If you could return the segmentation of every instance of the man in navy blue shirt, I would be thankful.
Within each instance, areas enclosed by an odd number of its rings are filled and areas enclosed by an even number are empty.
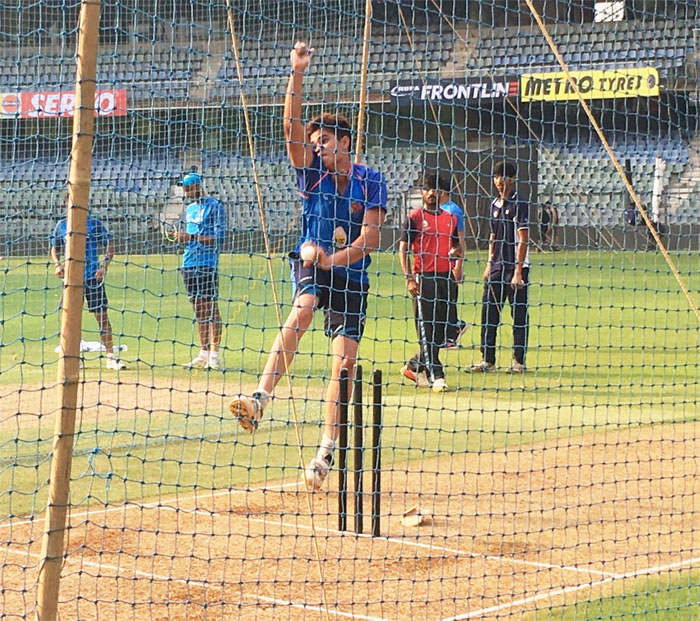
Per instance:
[[[291,53],[292,72],[289,79],[284,106],[284,128],[290,161],[296,172],[298,190],[302,205],[302,234],[293,256],[292,267],[295,290],[293,307],[274,342],[256,391],[250,396],[239,395],[230,403],[230,409],[247,431],[254,432],[280,378],[288,372],[301,338],[311,324],[315,310],[321,308],[325,314],[325,331],[331,340],[332,362],[331,375],[325,397],[326,407],[324,435],[316,455],[308,464],[304,473],[308,489],[316,490],[322,486],[332,465],[338,430],[338,396],[340,371],[345,367],[352,378],[359,344],[364,329],[369,283],[367,272],[371,253],[379,247],[380,229],[385,217],[387,196],[386,184],[381,174],[363,165],[351,163],[351,125],[342,115],[326,113],[311,120],[305,126],[302,122],[302,96],[303,76],[313,53],[304,42],[297,42]]]
[[[529,205],[515,191],[516,168],[512,162],[498,162],[494,168],[494,183],[499,195],[492,203],[490,209],[491,234],[489,240],[488,260],[483,276],[485,283],[481,319],[481,351],[484,359],[471,367],[472,372],[489,372],[495,369],[495,355],[497,332],[501,317],[501,313],[506,300],[510,303],[513,320],[513,360],[510,370],[514,373],[524,373],[528,333],[529,229]]]
[[[177,233],[177,240],[186,244],[183,256],[182,273],[187,293],[194,309],[200,340],[200,352],[193,360],[184,366],[191,368],[220,369],[219,348],[221,337],[221,317],[218,306],[218,266],[220,250],[225,237],[226,225],[226,213],[223,204],[213,197],[204,197],[202,189],[202,177],[195,172],[191,172],[183,177],[181,183],[186,198],[191,200],[185,211],[185,228]]]
[[[108,316],[108,299],[105,291],[104,280],[109,266],[113,258],[114,250],[110,234],[102,222],[97,218],[88,215],[85,254],[84,279],[83,289],[89,312],[93,313],[98,325],[102,343],[106,352],[107,359],[106,364],[107,368],[118,371],[126,369],[126,365],[114,355],[112,329]],[[55,275],[60,278],[64,278],[65,270],[61,258],[61,254],[66,244],[67,232],[67,221],[64,217],[56,225],[50,239],[50,256],[55,268]],[[103,262],[99,261],[99,251],[101,247],[105,247],[105,256]]]

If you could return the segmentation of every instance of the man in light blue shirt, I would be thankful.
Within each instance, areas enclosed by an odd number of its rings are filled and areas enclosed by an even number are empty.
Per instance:
[[[458,347],[460,338],[468,328],[468,324],[458,318],[458,298],[459,286],[463,281],[463,260],[465,249],[465,216],[461,207],[450,199],[449,186],[444,178],[440,177],[439,183],[445,184],[439,188],[438,199],[441,208],[456,217],[457,223],[457,231],[459,239],[459,245],[461,252],[453,261],[452,268],[448,285],[449,291],[447,322],[447,333],[444,347],[450,349]]]
[[[106,363],[106,368],[117,371],[126,369],[126,364],[114,354],[112,329],[108,314],[108,300],[105,289],[104,279],[114,255],[114,249],[111,236],[104,224],[99,219],[88,215],[86,225],[84,277],[83,286],[84,297],[89,311],[93,314],[99,327],[101,340],[107,356]],[[54,265],[56,276],[62,279],[65,274],[65,268],[61,259],[61,255],[65,248],[68,234],[67,227],[67,219],[63,218],[56,225],[50,239],[50,257]],[[105,256],[103,262],[99,261],[99,251],[101,247],[105,247]]]
[[[226,225],[226,213],[223,204],[213,197],[204,197],[202,189],[202,177],[193,171],[183,177],[181,183],[186,198],[191,200],[185,211],[185,228],[177,234],[178,241],[186,244],[183,255],[182,274],[188,296],[193,306],[200,339],[200,352],[193,360],[185,365],[188,368],[220,369],[219,348],[221,337],[221,317],[218,306],[218,266],[220,250],[225,237]]]

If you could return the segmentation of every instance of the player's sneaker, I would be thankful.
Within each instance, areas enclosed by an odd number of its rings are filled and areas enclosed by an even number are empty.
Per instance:
[[[426,371],[415,371],[411,369],[408,365],[405,365],[401,371],[404,376],[408,379],[414,382],[419,387],[429,387],[430,384],[427,375]]]
[[[331,469],[333,462],[332,454],[328,453],[325,457],[316,456],[308,463],[305,469],[304,476],[306,484],[308,490],[317,491],[322,487]]]
[[[208,358],[201,355],[199,355],[189,362],[184,364],[183,367],[192,369],[193,368],[201,368],[203,369],[208,367]]]
[[[519,362],[514,360],[510,368],[510,372],[514,374],[523,374],[527,371],[525,365]]]
[[[455,337],[451,339],[447,339],[443,347],[445,349],[456,349],[460,347],[460,343],[459,342],[464,333],[466,332],[469,327],[468,323],[460,320],[458,324],[458,329]]]
[[[431,387],[431,391],[438,393],[448,391],[448,387],[444,378],[438,378],[434,380],[434,381]]]
[[[111,357],[106,358],[106,368],[117,371],[124,370],[128,367],[126,364],[117,358]]]
[[[229,408],[233,415],[238,419],[239,423],[244,429],[250,433],[255,432],[263,413],[263,406],[260,398],[254,394],[251,398],[242,394],[234,398],[229,404]]]
[[[205,368],[207,369],[214,370],[220,370],[221,368],[220,361],[218,357],[215,358],[209,357],[205,364]]]
[[[480,361],[470,367],[470,372],[475,373],[486,373],[491,372],[495,370],[495,363],[489,363],[485,361]]]

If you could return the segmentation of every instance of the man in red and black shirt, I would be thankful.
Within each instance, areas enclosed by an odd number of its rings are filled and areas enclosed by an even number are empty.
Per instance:
[[[442,365],[439,359],[439,350],[444,345],[446,338],[451,260],[462,253],[456,217],[440,207],[438,197],[439,187],[446,187],[445,181],[432,174],[424,176],[421,192],[423,200],[422,208],[413,210],[409,215],[405,225],[400,244],[400,259],[409,294],[414,298],[414,310],[419,341],[421,346],[419,352],[402,369],[403,374],[420,386],[431,386],[434,392],[441,392],[447,389]],[[414,261],[411,267],[411,255]]]

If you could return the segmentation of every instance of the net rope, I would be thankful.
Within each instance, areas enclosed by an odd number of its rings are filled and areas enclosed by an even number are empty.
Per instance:
[[[104,221],[116,245],[105,284],[115,352],[127,369],[108,369],[100,325],[84,307],[79,402],[59,609],[65,618],[352,618],[380,621],[421,618],[431,621],[522,616],[601,618],[700,615],[694,575],[700,565],[697,518],[698,401],[698,181],[700,166],[697,71],[700,54],[700,14],[694,3],[625,2],[619,21],[600,21],[594,3],[331,0],[233,0],[129,3],[103,2],[97,109],[90,214]],[[48,254],[64,209],[78,0],[32,4],[0,0],[0,368],[0,618],[34,617],[42,528],[52,454],[59,282]],[[293,299],[287,252],[299,241],[299,201],[282,125],[290,46],[302,40],[317,50],[304,78],[301,120],[334,111],[354,120],[351,160],[383,174],[390,194],[381,250],[372,253],[365,333],[356,357],[368,388],[372,369],[382,370],[381,537],[358,533],[336,529],[338,459],[322,491],[311,493],[300,480],[324,430],[325,391],[332,376],[333,353],[318,311],[291,364],[284,355],[285,376],[254,437],[242,431],[227,407],[234,394],[251,394]],[[431,357],[422,306],[414,306],[400,258],[409,215],[423,210],[423,172],[449,177],[450,198],[465,210],[466,255],[456,310],[468,327],[440,353],[449,390],[436,392],[405,373],[415,356]],[[473,372],[482,352],[486,286],[482,273],[497,196],[492,172],[505,159],[518,166],[516,190],[529,205],[530,286],[526,369],[514,369],[513,306],[501,303],[494,372]],[[217,272],[223,330],[220,369],[181,368],[201,342],[183,271],[187,205],[178,182],[191,171],[202,175],[208,197],[220,198],[228,219]],[[643,68],[656,71],[659,94],[630,93],[617,100],[579,92],[576,75],[614,72],[627,76]],[[527,76],[549,74],[571,85],[572,98],[525,97]],[[371,443],[365,438],[362,466],[345,465],[347,479],[359,469],[367,508]],[[548,201],[562,218],[546,233],[539,218]],[[661,208],[650,176],[662,176]],[[353,525],[352,489],[345,518]]]

